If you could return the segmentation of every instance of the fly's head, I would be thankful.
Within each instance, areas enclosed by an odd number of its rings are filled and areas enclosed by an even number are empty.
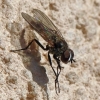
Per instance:
[[[72,58],[74,58],[74,53],[71,49],[67,49],[66,51],[62,53],[61,57],[61,61],[64,63],[66,63],[71,62],[71,63],[76,61]]]

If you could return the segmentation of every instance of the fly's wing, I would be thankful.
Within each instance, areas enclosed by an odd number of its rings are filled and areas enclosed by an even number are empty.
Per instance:
[[[40,34],[44,39],[45,40],[50,43],[51,42],[53,42],[53,37],[57,37],[58,40],[63,38],[60,32],[48,17],[42,12],[40,10],[34,9],[33,12],[33,17],[32,17],[29,15],[25,13],[22,13],[23,18],[38,32],[38,34]]]
[[[63,37],[59,30],[58,29],[53,23],[47,16],[48,15],[46,15],[41,11],[37,9],[33,9],[33,13],[34,15],[33,16],[37,17],[39,20],[41,22],[50,29],[54,31],[58,31],[56,32],[54,32],[62,38],[63,38]]]

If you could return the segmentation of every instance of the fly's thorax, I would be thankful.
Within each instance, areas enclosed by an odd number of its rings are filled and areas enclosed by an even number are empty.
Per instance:
[[[68,47],[67,43],[65,41],[61,40],[62,41],[57,41],[56,44],[55,42],[53,46],[49,48],[49,52],[53,54],[58,54],[60,56],[65,50],[66,52],[66,50]]]
[[[58,52],[59,50],[62,54],[68,47],[68,46],[66,42],[67,41],[61,40],[60,40],[54,44],[55,48],[58,49]]]

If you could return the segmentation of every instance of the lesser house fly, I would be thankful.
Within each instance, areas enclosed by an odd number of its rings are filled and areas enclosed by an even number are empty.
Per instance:
[[[71,63],[74,61],[75,62],[74,58],[73,60],[74,54],[74,52],[69,48],[67,43],[66,42],[58,29],[46,15],[41,11],[37,9],[33,9],[33,17],[27,14],[22,12],[22,14],[21,12],[23,18],[27,21],[38,34],[41,35],[41,36],[44,40],[48,42],[48,43],[45,48],[37,39],[33,39],[26,47],[18,50],[12,50],[10,51],[15,51],[26,50],[32,43],[34,41],[44,50],[48,51],[48,59],[51,67],[56,77],[55,82],[55,87],[56,93],[60,92],[59,84],[58,79],[59,73],[60,75],[61,70],[62,66],[61,68],[60,61],[62,61],[64,63],[72,62]],[[57,63],[58,67],[57,65],[57,73],[52,66],[52,64],[50,54],[53,54],[53,57]],[[58,90],[57,92],[57,88],[58,86]]]

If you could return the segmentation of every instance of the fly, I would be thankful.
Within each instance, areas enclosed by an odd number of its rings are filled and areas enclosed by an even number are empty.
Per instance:
[[[74,61],[74,62],[76,61],[72,58],[74,58],[74,54],[73,50],[71,50],[68,46],[67,42],[66,42],[58,29],[48,17],[41,11],[37,9],[33,9],[33,17],[23,12],[21,13],[23,18],[27,21],[34,30],[47,42],[47,44],[45,48],[37,39],[34,39],[24,48],[16,50],[10,50],[13,51],[17,51],[24,50],[28,49],[28,48],[32,43],[34,41],[44,50],[48,51],[48,59],[51,67],[56,77],[55,82],[55,87],[56,93],[60,92],[58,77],[59,77],[61,70],[62,66],[61,68],[60,61],[62,61],[64,63],[72,62],[71,63]],[[57,63],[58,67],[57,65],[57,70],[56,72],[52,65],[50,54],[53,54],[53,57]],[[57,88],[58,86],[58,90],[57,92]]]

